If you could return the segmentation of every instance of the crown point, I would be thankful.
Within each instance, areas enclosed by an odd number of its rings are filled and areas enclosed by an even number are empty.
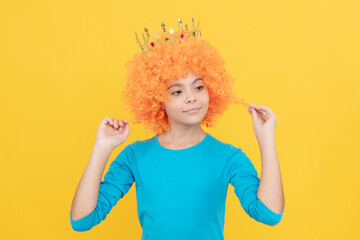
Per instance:
[[[200,20],[197,21],[198,24],[196,29],[194,18],[192,15],[192,26],[189,27],[188,24],[185,24],[185,30],[182,25],[182,21],[180,17],[178,18],[179,28],[178,32],[176,33],[173,28],[170,28],[168,33],[165,28],[165,24],[161,21],[161,26],[163,30],[163,33],[161,37],[158,33],[154,32],[155,38],[153,38],[149,35],[149,31],[145,26],[145,33],[141,33],[142,36],[144,40],[144,43],[140,42],[139,37],[135,31],[136,40],[141,49],[151,55],[152,52],[150,48],[148,47],[149,45],[155,48],[155,43],[160,40],[164,40],[164,41],[168,42],[174,37],[179,37],[177,33],[180,33],[180,40],[184,40],[186,35],[190,34],[194,36],[195,37],[200,38],[201,34],[200,29]],[[221,90],[220,92],[219,90],[218,94],[222,94]],[[150,38],[154,39],[151,43]],[[171,36],[170,37],[169,33],[172,34]],[[173,35],[174,34],[176,34],[176,36]]]

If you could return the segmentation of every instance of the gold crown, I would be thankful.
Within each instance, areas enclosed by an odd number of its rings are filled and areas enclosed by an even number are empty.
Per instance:
[[[182,40],[180,41],[184,41],[190,34],[194,37],[200,38],[201,34],[200,29],[200,20],[198,20],[198,24],[195,28],[194,19],[192,16],[192,26],[189,30],[187,24],[185,24],[185,28],[182,27],[182,21],[179,17],[178,21],[179,25],[178,31],[174,33],[174,30],[170,28],[170,32],[167,32],[165,28],[165,24],[161,22],[161,26],[163,30],[163,34],[160,38],[159,36],[156,32],[154,33],[155,37],[150,36],[148,30],[145,26],[145,29],[146,37],[143,32],[142,34],[144,41],[145,42],[140,42],[140,41],[135,31],[135,33],[136,39],[138,44],[142,50],[149,54],[154,51],[155,46],[159,40],[160,41],[171,42],[172,40],[176,38]]]

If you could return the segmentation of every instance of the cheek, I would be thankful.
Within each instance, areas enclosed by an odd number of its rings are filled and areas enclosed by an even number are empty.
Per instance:
[[[178,112],[180,110],[184,107],[183,106],[180,102],[181,101],[172,100],[171,102],[169,101],[166,105],[166,110],[169,114]]]
[[[208,104],[209,102],[209,95],[207,91],[205,92],[204,90],[204,94],[201,95],[202,102],[205,104]]]

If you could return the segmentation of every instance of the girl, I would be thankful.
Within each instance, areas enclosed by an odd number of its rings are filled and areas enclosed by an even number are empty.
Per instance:
[[[130,132],[129,121],[105,117],[99,126],[94,147],[90,159],[74,196],[70,214],[71,227],[77,231],[87,231],[104,220],[109,212],[129,190],[134,182],[136,183],[137,208],[139,221],[143,230],[141,239],[198,239],[223,239],[226,195],[229,183],[233,185],[237,196],[243,209],[252,219],[272,227],[281,221],[284,210],[284,197],[279,164],[277,158],[274,134],[276,117],[269,107],[247,104],[232,94],[232,79],[225,70],[224,63],[219,53],[208,43],[200,38],[200,26],[183,29],[179,18],[179,32],[167,34],[163,23],[164,35],[159,40],[151,43],[144,37],[145,43],[138,42],[143,52],[130,61],[125,65],[129,70],[127,77],[128,81],[122,96],[125,109],[130,109],[134,115],[132,123],[143,123],[145,127],[157,135],[142,141],[136,141],[126,146],[112,162],[102,182],[101,178],[108,159],[114,149],[126,141]],[[215,122],[231,102],[247,106],[253,121],[253,129],[261,151],[262,169],[261,181],[252,162],[242,150],[228,143],[222,142],[203,130],[202,125],[213,127]]]

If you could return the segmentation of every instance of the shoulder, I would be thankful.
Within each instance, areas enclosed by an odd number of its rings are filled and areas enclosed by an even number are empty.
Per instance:
[[[152,147],[156,136],[155,136],[142,140],[137,140],[130,143],[126,146],[125,145],[124,151],[126,148],[126,151],[137,152],[139,151],[142,152]]]
[[[246,157],[246,154],[241,150],[243,149],[235,146],[235,145],[223,140],[221,140],[215,137],[210,135],[210,139],[209,144],[211,149],[214,149],[214,151],[221,152],[221,155],[228,159],[240,157]]]
[[[208,141],[215,146],[221,147],[222,148],[227,152],[232,153],[232,152],[241,150],[241,148],[239,148],[230,143],[226,142],[228,141],[223,141],[211,135],[210,134],[211,141]]]
[[[252,162],[243,150],[243,148],[239,147],[238,148],[235,144],[227,143],[229,142],[224,142],[214,138],[217,143],[223,146],[223,150],[227,160],[230,163],[239,162],[243,162],[245,161],[247,163]]]
[[[152,142],[153,137],[148,139],[142,140],[137,140],[129,143],[123,147],[123,148],[119,153],[114,160],[114,164],[116,164],[116,162],[120,163],[127,163],[129,166],[136,162],[140,155],[141,156],[142,156],[151,149],[153,145],[151,144]]]

